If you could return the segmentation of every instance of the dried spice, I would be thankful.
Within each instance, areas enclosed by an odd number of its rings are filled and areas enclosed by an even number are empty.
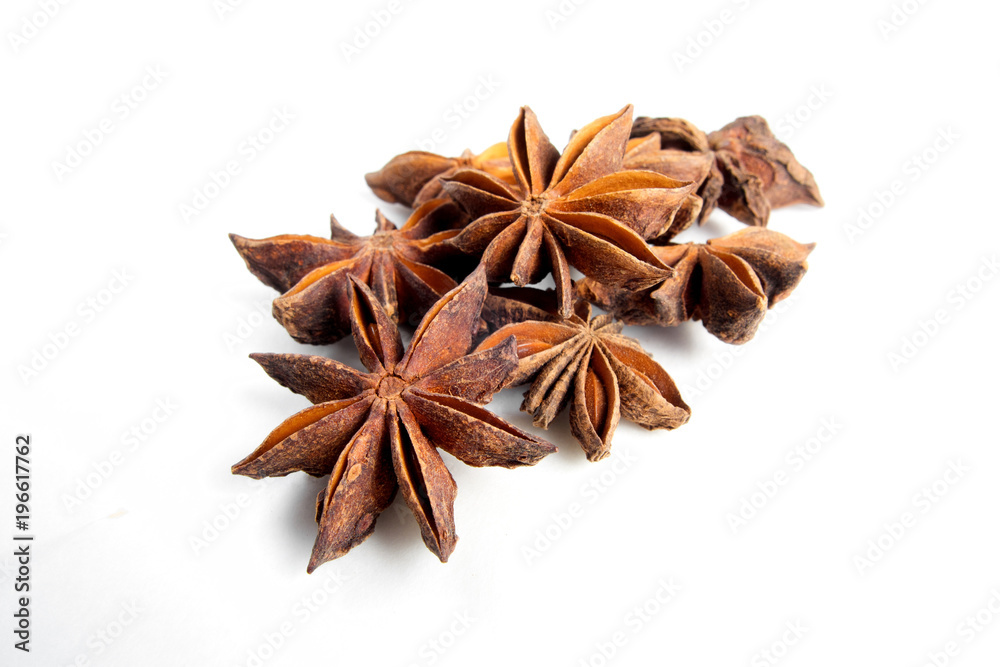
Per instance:
[[[644,168],[676,178],[689,175],[692,164],[689,158],[680,158],[685,153],[707,155],[714,159],[711,169],[700,184],[698,194],[704,202],[698,217],[703,222],[717,206],[745,224],[766,227],[772,209],[799,203],[822,206],[823,202],[812,174],[797,161],[789,148],[775,138],[764,119],[757,115],[739,118],[721,129],[707,135],[686,120],[671,118],[636,118],[631,135],[634,139],[658,135],[663,154],[657,155],[647,147],[641,162]]]
[[[680,181],[687,181],[702,185],[713,172],[715,160],[711,153],[692,152],[676,149],[662,149],[660,134],[654,133],[647,136],[634,138],[628,142],[623,162],[623,169],[645,170],[661,173]],[[673,219],[657,235],[647,240],[654,244],[664,244],[671,241],[677,234],[690,227],[693,222],[699,219],[704,203],[702,197],[692,191],[682,202],[674,214]]]
[[[601,460],[609,454],[613,435],[621,417],[650,429],[673,429],[687,422],[691,412],[668,373],[647,354],[636,340],[621,334],[624,325],[609,314],[592,318],[590,304],[578,300],[570,318],[517,322],[501,327],[478,346],[477,352],[484,352],[504,344],[511,335],[517,339],[518,367],[506,383],[511,386],[533,381],[520,408],[532,415],[535,426],[546,428],[568,403],[571,431],[582,446],[590,462]],[[551,302],[542,292],[537,299],[522,293],[529,301],[524,304],[524,314],[530,316],[546,310]]]
[[[483,408],[518,365],[515,338],[498,341],[488,350],[468,354],[487,288],[483,269],[478,270],[459,286],[442,297],[420,323],[405,354],[398,330],[381,306],[375,293],[353,275],[348,284],[352,333],[367,374],[325,357],[285,354],[251,355],[274,380],[315,403],[279,425],[252,454],[234,466],[232,472],[258,479],[303,471],[314,476],[331,475],[328,483],[317,499],[316,514],[319,530],[308,568],[311,572],[322,563],[340,557],[369,536],[380,513],[387,508],[399,488],[419,524],[425,545],[444,563],[456,545],[453,508],[457,486],[436,449],[441,448],[470,465],[512,468],[535,463],[557,448],[518,429]]]
[[[447,242],[459,232],[451,227],[463,214],[452,204],[440,198],[430,201],[416,210],[399,230],[378,211],[376,218],[376,231],[372,236],[359,237],[345,229],[331,216],[331,240],[306,235],[282,235],[260,240],[247,239],[233,234],[230,238],[251,272],[263,282],[283,293],[273,301],[273,315],[296,341],[312,344],[324,344],[338,341],[352,330],[347,285],[349,276],[354,276],[371,286],[392,321],[414,323],[444,294],[456,286],[455,279],[431,265],[456,252]]]
[[[512,323],[533,320],[543,321],[563,319],[559,312],[559,305],[554,290],[529,287],[503,286],[490,286],[483,306],[482,317],[490,332]]]
[[[318,533],[307,570],[341,556],[365,540],[399,489],[418,523],[424,543],[443,562],[456,548],[454,513],[456,485],[438,450],[442,449],[469,465],[513,468],[536,463],[557,448],[495,416],[483,407],[500,388],[530,383],[521,406],[544,429],[567,407],[571,430],[591,462],[607,458],[621,418],[649,429],[673,429],[687,422],[691,413],[670,376],[635,340],[622,334],[624,324],[676,325],[693,318],[726,343],[750,341],[769,307],[789,295],[802,279],[812,247],[765,228],[772,209],[797,203],[823,204],[813,178],[759,116],[743,117],[708,135],[681,118],[633,118],[631,105],[575,131],[562,154],[552,145],[531,109],[523,106],[504,143],[454,158],[418,151],[401,154],[365,178],[378,198],[417,208],[400,229],[377,212],[375,234],[359,238],[331,218],[331,239],[288,234],[260,240],[230,236],[253,275],[280,292],[272,312],[293,337],[302,343],[331,343],[351,333],[367,373],[318,355],[251,354],[272,378],[314,404],[284,421],[232,472],[258,479],[300,471],[328,479],[315,504]],[[696,221],[703,222],[717,206],[752,227],[705,243],[677,244],[673,239]],[[422,318],[405,352],[397,325]],[[555,289],[527,287],[552,275]],[[610,312],[593,317],[590,301]],[[491,331],[471,353],[478,331]],[[571,266],[586,276],[573,285]]]
[[[718,158],[726,159],[722,172],[732,174],[734,181],[751,180],[755,179],[759,182],[769,210],[799,203],[822,206],[823,201],[814,178],[810,172],[798,162],[787,145],[777,140],[764,119],[758,115],[740,118],[709,134],[709,141]],[[743,200],[748,198],[728,191],[730,182],[727,178],[720,200],[720,206],[729,211]],[[740,190],[755,189],[758,185],[740,186]],[[768,216],[764,213],[763,223],[753,222],[748,224],[766,224]],[[739,215],[733,214],[738,220],[747,221]]]
[[[670,272],[649,250],[643,239],[659,234],[694,186],[648,171],[620,171],[633,115],[631,105],[618,113],[594,121],[575,134],[561,155],[548,139],[530,108],[523,107],[509,134],[508,149],[517,183],[514,187],[481,170],[461,170],[443,181],[444,189],[474,220],[451,242],[466,253],[480,255],[491,283],[513,282],[521,287],[553,274],[561,314],[568,317],[572,313],[573,297],[569,266],[608,285],[639,289],[661,281]]]
[[[576,286],[581,296],[614,314],[628,324],[674,326],[690,319],[701,320],[707,330],[725,342],[741,344],[752,339],[768,308],[788,296],[801,280],[808,267],[806,260],[815,244],[801,244],[778,232],[761,228],[749,228],[702,244],[694,243],[654,247],[654,251],[663,262],[674,269],[674,273],[660,284],[647,290],[631,292],[599,284],[591,280],[583,280]]]
[[[418,207],[428,201],[442,196],[441,179],[449,177],[462,169],[475,169],[484,171],[512,185],[514,181],[506,144],[500,142],[477,155],[466,149],[459,158],[449,158],[423,151],[412,151],[394,157],[379,171],[366,174],[365,178],[368,185],[378,197],[391,203],[397,203],[412,207]]]

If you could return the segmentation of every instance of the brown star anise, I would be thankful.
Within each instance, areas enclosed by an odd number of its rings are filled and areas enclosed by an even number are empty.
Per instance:
[[[347,286],[353,336],[368,374],[323,357],[288,354],[261,354],[251,355],[273,379],[315,403],[279,425],[252,454],[233,467],[233,473],[258,478],[302,471],[315,476],[331,475],[328,483],[317,499],[318,534],[307,571],[341,556],[369,536],[380,513],[389,506],[398,488],[419,523],[424,543],[444,563],[456,544],[453,509],[457,486],[436,449],[442,448],[469,465],[515,467],[533,464],[557,448],[497,418],[483,407],[517,366],[516,342],[512,336],[486,350],[467,355],[487,288],[484,272],[480,268],[458,287],[444,295],[424,317],[404,354],[398,330],[371,289],[352,275]]]
[[[412,151],[394,157],[379,171],[366,174],[365,178],[368,185],[379,198],[392,203],[397,203],[416,208],[429,200],[442,197],[441,179],[452,176],[459,170],[468,168],[482,170],[510,184],[514,184],[510,161],[508,157],[506,144],[499,143],[476,155],[466,149],[459,158],[449,158],[425,151]]]
[[[628,142],[623,163],[623,169],[646,170],[664,174],[677,180],[703,184],[712,172],[715,160],[711,153],[702,153],[671,149],[662,149],[660,135],[655,133],[642,137],[635,137]],[[688,228],[700,216],[704,203],[703,199],[695,192],[691,192],[678,207],[670,224],[665,226],[659,234],[647,240],[653,244],[664,244],[672,240],[674,236]]]
[[[563,319],[559,313],[559,305],[554,290],[531,287],[503,286],[490,286],[483,306],[482,317],[488,331],[492,332],[508,324],[532,320],[559,320]],[[580,305],[576,303],[574,310]]]
[[[673,326],[690,319],[701,320],[708,331],[727,343],[742,344],[752,339],[768,308],[788,296],[801,280],[808,267],[806,259],[815,244],[801,244],[780,233],[762,228],[750,228],[701,244],[694,243],[653,247],[653,251],[666,264],[674,268],[674,273],[657,286],[638,292],[630,292],[585,279],[576,285],[580,295],[630,324]]]
[[[399,230],[378,211],[376,215],[376,231],[372,236],[359,237],[345,229],[331,216],[331,240],[305,235],[282,235],[260,240],[247,239],[231,233],[230,238],[251,272],[264,283],[283,293],[273,301],[273,314],[293,338],[302,343],[323,344],[338,341],[352,330],[347,285],[349,276],[354,276],[371,286],[392,321],[414,323],[442,295],[455,287],[456,281],[432,265],[455,251],[447,242],[459,232],[451,228],[462,214],[452,203],[440,199],[430,201],[416,210]]]
[[[699,220],[704,221],[716,206],[748,225],[766,226],[772,209],[799,203],[822,206],[823,202],[812,174],[797,161],[789,148],[775,138],[764,119],[758,115],[739,118],[717,131],[707,135],[686,120],[671,118],[636,118],[631,136],[639,139],[657,132],[664,154],[657,156],[646,154],[643,167],[676,178],[690,173],[689,158],[680,159],[682,153],[696,153],[710,156],[715,159],[710,171],[701,183],[698,192],[703,201]]]
[[[523,107],[509,134],[508,149],[517,183],[514,187],[481,170],[461,170],[443,182],[444,189],[474,220],[451,242],[466,253],[480,254],[490,282],[512,282],[521,286],[539,281],[551,272],[554,276],[561,313],[567,317],[572,313],[573,297],[569,266],[605,283],[637,290],[659,281],[670,272],[649,250],[643,239],[660,233],[684,198],[697,187],[648,171],[620,171],[631,124],[632,106],[593,122],[574,134],[561,156],[546,136],[530,108]]]
[[[621,416],[648,429],[673,429],[687,422],[690,416],[690,409],[683,401],[675,384],[665,370],[650,357],[635,339],[621,335],[623,324],[610,315],[601,315],[592,319],[590,304],[577,300],[570,318],[517,322],[503,326],[480,343],[476,352],[485,352],[503,344],[513,335],[517,341],[518,367],[506,383],[511,386],[533,381],[520,409],[531,414],[535,425],[545,429],[570,400],[570,424],[573,435],[581,444],[589,460],[598,462],[609,454],[615,430]],[[524,292],[517,296],[528,299],[523,311],[533,314],[546,311],[551,300],[537,289],[538,299]]]

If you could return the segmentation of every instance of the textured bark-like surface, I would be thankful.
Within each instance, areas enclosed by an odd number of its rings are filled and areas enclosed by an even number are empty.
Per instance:
[[[813,175],[795,158],[788,146],[781,142],[774,136],[765,120],[759,116],[741,117],[707,136],[716,154],[730,154],[743,173],[755,176],[761,183],[763,193],[772,209],[799,203],[822,206],[824,203]]]
[[[317,500],[316,513],[319,530],[307,571],[341,556],[366,539],[398,489],[417,520],[424,543],[441,561],[447,561],[457,541],[454,523],[455,483],[437,450],[442,448],[470,465],[512,467],[534,464],[557,448],[501,420],[483,407],[519,365],[514,337],[507,337],[486,350],[468,354],[487,289],[485,271],[480,269],[437,301],[418,326],[409,347],[404,351],[397,328],[374,290],[354,275],[348,275],[347,315],[366,374],[324,357],[287,354],[257,354],[251,356],[279,383],[315,403],[279,425],[254,452],[233,467],[233,473],[259,478],[302,471],[315,476],[331,476]]]
[[[479,169],[513,185],[514,181],[506,144],[500,142],[477,155],[468,150],[456,158],[449,158],[423,151],[412,151],[394,157],[379,171],[366,174],[365,178],[368,185],[378,197],[386,201],[412,207],[418,207],[428,201],[443,196],[441,180],[451,176],[461,169]]]
[[[707,135],[686,120],[671,118],[637,118],[633,124],[627,168],[644,168],[676,178],[690,178],[698,184],[697,194],[703,200],[697,217],[702,223],[717,206],[745,224],[766,227],[772,209],[799,203],[823,206],[823,201],[812,174],[798,162],[787,145],[777,140],[761,116],[742,117]],[[658,242],[670,241],[671,235],[661,233]],[[710,162],[702,175],[700,160]]]
[[[487,351],[505,343],[513,335],[517,342],[518,367],[506,382],[510,385],[532,382],[520,409],[531,414],[535,425],[544,428],[569,404],[571,431],[591,461],[601,460],[610,453],[613,435],[621,417],[650,429],[673,429],[689,421],[690,413],[675,384],[666,371],[649,356],[634,339],[621,335],[623,324],[607,314],[591,318],[590,305],[578,300],[575,313],[568,319],[532,320],[506,324],[478,345],[477,351]],[[542,300],[543,305],[527,304],[532,308],[545,313],[549,298],[539,290],[538,300],[522,294],[531,301]]]
[[[569,266],[605,283],[637,290],[658,282],[670,272],[649,250],[643,239],[662,233],[696,185],[649,171],[621,170],[631,124],[631,105],[616,114],[598,119],[576,132],[561,155],[548,139],[531,109],[523,107],[509,134],[508,149],[516,184],[511,185],[481,170],[464,169],[443,180],[444,189],[473,220],[451,243],[464,252],[480,256],[491,283],[512,282],[521,287],[553,275],[561,315],[569,317],[574,301]]]
[[[673,148],[661,149],[662,139],[658,132],[631,139],[628,144],[622,168],[651,171],[662,174],[679,181],[691,182],[695,184],[695,190],[687,195],[676,210],[659,229],[649,229],[645,235],[651,244],[664,244],[670,242],[675,236],[689,227],[700,217],[704,204],[703,198],[697,192],[706,190],[706,182],[710,176],[721,178],[717,173],[714,156],[707,152],[692,152]]]
[[[768,308],[788,296],[801,280],[808,268],[807,259],[815,244],[801,244],[780,233],[761,228],[750,228],[701,244],[658,246],[653,250],[663,262],[674,269],[674,274],[658,285],[643,291],[631,292],[586,279],[577,284],[577,290],[582,297],[612,313],[628,324],[675,326],[690,319],[701,320],[705,328],[725,342],[740,344],[752,339]]]
[[[248,239],[232,234],[230,238],[251,272],[263,282],[283,293],[273,301],[273,315],[296,341],[312,344],[325,344],[335,342],[350,333],[348,277],[360,279],[374,291],[389,317],[395,322],[413,325],[444,294],[456,286],[456,280],[436,266],[458,255],[449,242],[459,232],[451,227],[464,215],[452,203],[439,199],[430,201],[416,210],[402,227],[398,228],[378,211],[375,234],[361,238],[346,230],[331,217],[332,238],[328,240],[313,236],[283,235],[260,240]]]

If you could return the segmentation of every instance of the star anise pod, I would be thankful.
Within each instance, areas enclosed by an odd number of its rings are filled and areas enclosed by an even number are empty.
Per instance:
[[[450,158],[423,151],[412,151],[394,157],[379,171],[366,174],[365,179],[368,185],[379,198],[392,203],[397,203],[416,208],[429,200],[442,197],[441,179],[454,175],[457,171],[468,168],[482,170],[510,184],[514,183],[506,144],[499,143],[477,155],[466,149],[458,158]]]
[[[768,308],[788,296],[801,280],[808,267],[806,259],[815,244],[801,244],[780,233],[762,228],[750,228],[701,244],[694,243],[653,247],[653,251],[666,264],[674,268],[674,273],[660,284],[641,292],[630,292],[585,279],[576,285],[580,295],[630,324],[673,326],[690,319],[700,320],[709,332],[728,343],[741,344],[752,339]]]
[[[476,352],[485,352],[503,344],[512,334],[517,340],[518,367],[506,383],[511,386],[533,381],[520,409],[531,414],[535,425],[545,429],[569,402],[571,431],[591,461],[601,460],[609,454],[613,435],[621,417],[650,429],[673,429],[687,422],[691,411],[683,401],[675,384],[666,371],[645,352],[637,341],[621,334],[624,324],[608,314],[592,318],[590,304],[578,299],[570,318],[517,322],[503,326],[480,343]],[[553,300],[537,289],[537,299],[526,292],[518,295],[527,299],[523,312],[530,315],[546,311]]]
[[[646,170],[661,173],[680,181],[687,181],[695,183],[702,187],[706,180],[713,172],[715,161],[713,154],[661,148],[661,139],[659,133],[653,133],[644,137],[635,137],[628,142],[623,162],[623,169]],[[689,227],[700,216],[704,202],[698,194],[691,192],[678,207],[670,224],[665,226],[661,232],[653,238],[648,239],[651,244],[666,244],[675,236]]]
[[[231,233],[230,238],[250,270],[259,280],[283,293],[273,301],[273,315],[296,341],[313,344],[335,343],[351,331],[347,284],[349,276],[354,276],[371,286],[392,321],[414,324],[438,298],[456,286],[456,281],[432,265],[455,251],[447,242],[459,232],[452,227],[461,213],[452,203],[440,199],[430,201],[416,210],[402,227],[398,228],[377,211],[375,234],[361,238],[343,228],[331,215],[331,240],[305,235],[282,235],[260,240],[247,239]]]
[[[563,319],[559,312],[559,304],[554,290],[531,287],[503,286],[490,286],[483,306],[482,317],[489,332],[493,332],[507,324],[532,320],[542,321]],[[579,307],[579,302],[573,308]]]
[[[575,134],[561,155],[548,139],[530,108],[523,107],[509,134],[508,146],[517,186],[512,186],[481,170],[461,170],[443,182],[445,191],[474,219],[452,242],[468,254],[481,254],[490,282],[512,282],[521,286],[538,282],[552,272],[563,316],[572,314],[573,297],[569,266],[606,283],[637,290],[659,281],[670,272],[649,250],[643,239],[658,234],[694,186],[648,171],[620,171],[631,124],[632,106],[617,113],[594,121]]]
[[[458,287],[444,295],[424,317],[404,354],[398,329],[385,312],[374,292],[352,274],[347,285],[352,333],[367,374],[325,357],[288,354],[261,354],[251,355],[273,379],[316,404],[281,423],[252,454],[233,467],[233,473],[259,478],[303,471],[314,476],[331,475],[328,484],[318,496],[316,514],[319,530],[307,571],[341,556],[369,536],[380,513],[388,507],[398,488],[419,523],[424,543],[444,563],[456,544],[453,507],[457,487],[436,448],[441,448],[471,466],[516,467],[533,464],[557,448],[497,418],[483,407],[518,365],[515,338],[497,341],[489,350],[468,354],[487,287],[484,272],[480,268]]]
[[[704,221],[717,206],[745,224],[757,226],[766,226],[772,209],[798,203],[822,206],[823,202],[812,174],[797,161],[789,148],[775,138],[764,119],[759,116],[740,117],[717,131],[707,135],[686,120],[671,118],[637,118],[632,129],[632,138],[640,138],[658,132],[662,149],[671,153],[662,155],[656,164],[646,164],[645,168],[674,177],[674,173],[683,174],[688,165],[677,162],[677,167],[671,166],[671,157],[678,153],[691,152],[713,156],[714,164],[697,192],[704,201],[699,220]]]

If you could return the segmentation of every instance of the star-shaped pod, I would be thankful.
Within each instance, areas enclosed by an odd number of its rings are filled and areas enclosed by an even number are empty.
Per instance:
[[[581,296],[614,314],[628,324],[675,326],[690,319],[700,320],[709,332],[728,343],[741,344],[752,339],[768,308],[788,296],[801,280],[808,267],[806,260],[815,244],[801,244],[780,233],[762,228],[750,228],[701,244],[694,243],[654,247],[654,251],[664,263],[674,268],[674,274],[655,287],[639,292],[630,292],[587,280],[578,283],[577,288]]]
[[[620,171],[631,124],[631,105],[616,114],[598,119],[576,132],[561,155],[545,135],[533,111],[523,107],[509,134],[508,149],[517,185],[512,186],[480,170],[462,170],[442,182],[447,193],[474,219],[452,242],[466,253],[480,255],[491,283],[511,282],[523,286],[553,274],[561,313],[567,317],[572,313],[573,297],[569,266],[604,283],[637,290],[661,281],[670,271],[649,250],[643,238],[658,235],[671,220],[674,212],[696,185],[677,181],[649,171]]]
[[[487,288],[484,272],[480,269],[435,304],[419,325],[405,354],[398,330],[366,284],[352,276],[347,286],[352,332],[367,374],[326,357],[287,354],[257,354],[252,356],[274,380],[315,403],[279,425],[252,454],[234,466],[232,472],[254,478],[281,476],[300,470],[315,476],[331,475],[327,486],[318,496],[316,514],[319,531],[307,571],[343,555],[369,536],[380,513],[388,506],[399,488],[418,522],[426,546],[444,563],[456,544],[453,508],[457,486],[436,449],[443,449],[469,465],[515,467],[533,464],[557,448],[512,426],[483,408],[517,366],[516,341],[511,337],[482,352],[467,355]]]
[[[631,134],[633,138],[644,138],[654,134],[659,135],[662,152],[657,156],[646,152],[642,167],[676,178],[689,172],[691,158],[683,155],[692,153],[710,157],[713,163],[710,171],[700,183],[698,193],[704,202],[698,217],[703,222],[717,206],[745,224],[766,227],[772,209],[800,203],[822,206],[823,201],[812,174],[798,162],[787,145],[777,140],[761,116],[750,116],[739,118],[720,129],[707,135],[686,120],[673,118],[636,118]]]
[[[432,265],[455,253],[447,241],[459,232],[451,228],[463,214],[452,204],[442,199],[430,201],[416,210],[399,230],[378,211],[376,215],[376,231],[372,236],[360,237],[343,228],[331,215],[331,240],[305,235],[282,235],[260,240],[247,239],[231,233],[230,238],[249,269],[259,280],[283,293],[273,301],[273,315],[296,341],[313,344],[327,344],[339,340],[351,331],[347,288],[349,276],[354,276],[371,287],[390,318],[396,322],[414,324],[438,298],[456,286],[456,281]]]
[[[571,318],[518,322],[503,326],[484,340],[476,350],[483,353],[503,345],[513,335],[517,341],[518,366],[507,382],[508,386],[532,382],[520,409],[531,414],[535,425],[544,428],[570,403],[570,429],[591,461],[601,460],[609,454],[613,435],[621,417],[650,429],[673,429],[687,422],[690,416],[690,409],[683,401],[674,382],[664,369],[651,358],[634,339],[621,335],[623,324],[609,314],[591,318],[590,304],[578,300]],[[545,310],[545,298],[543,294],[531,304],[525,310]]]
[[[460,157],[450,158],[423,151],[412,151],[394,157],[379,171],[366,174],[365,178],[368,185],[378,197],[391,203],[397,203],[412,207],[418,207],[428,201],[442,196],[441,179],[450,177],[462,169],[476,169],[484,171],[510,184],[515,184],[505,143],[499,143],[477,155],[468,150],[464,151]]]

